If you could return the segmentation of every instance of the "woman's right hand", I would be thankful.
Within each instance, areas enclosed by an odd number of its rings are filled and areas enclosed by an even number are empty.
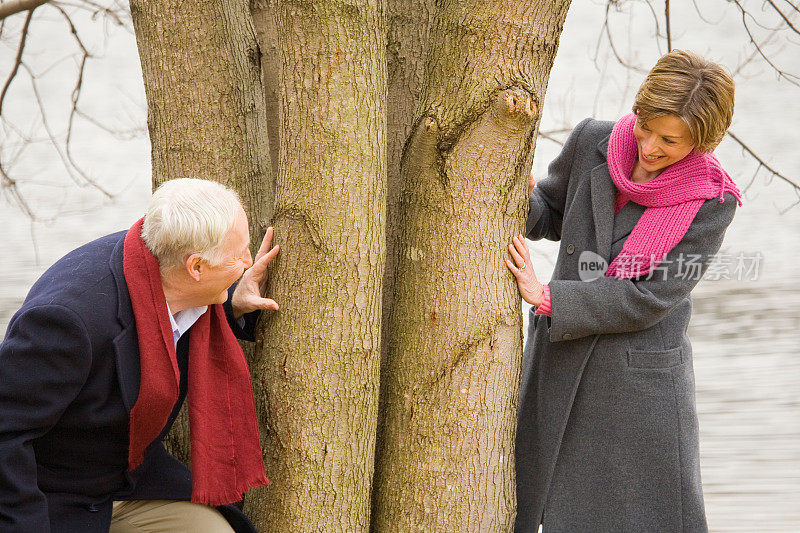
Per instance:
[[[529,177],[528,192],[528,196],[529,198],[536,184],[536,182],[534,176],[534,169],[532,166]]]
[[[543,286],[539,281],[534,271],[531,261],[528,249],[523,236],[521,234],[513,237],[512,242],[509,246],[509,253],[514,260],[505,259],[507,266],[516,279],[521,296],[528,303],[537,307],[542,304],[544,296],[544,290]]]

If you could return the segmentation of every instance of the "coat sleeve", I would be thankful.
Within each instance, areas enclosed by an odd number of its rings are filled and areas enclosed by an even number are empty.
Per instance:
[[[231,301],[232,296],[235,289],[239,282],[232,285],[228,290],[228,298],[223,306],[229,326],[238,339],[253,342],[255,341],[255,329],[261,313],[259,310],[248,313],[237,319],[234,316]]]
[[[560,240],[567,193],[576,147],[579,143],[580,132],[592,120],[587,118],[576,126],[568,138],[561,152],[551,163],[548,168],[548,176],[536,184],[529,199],[529,209],[526,224],[526,238],[533,240],[545,239],[556,241]]]
[[[553,280],[549,282],[551,301],[549,337],[551,341],[569,340],[596,334],[622,333],[643,330],[655,325],[687,297],[706,271],[711,261],[720,248],[726,229],[732,220],[737,206],[737,201],[732,195],[726,194],[724,203],[715,198],[705,201],[684,237],[649,275],[634,279],[621,279],[614,277],[604,277],[588,282],[573,280]]]
[[[46,498],[37,485],[37,464],[32,441],[43,435],[57,423],[62,414],[80,391],[89,373],[91,361],[91,344],[83,322],[74,311],[59,305],[45,305],[21,310],[9,324],[7,336],[0,346],[0,532],[25,531],[50,532],[50,525]]]

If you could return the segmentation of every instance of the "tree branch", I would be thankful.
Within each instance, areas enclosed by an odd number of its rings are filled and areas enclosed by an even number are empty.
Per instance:
[[[775,4],[772,0],[767,0],[767,2],[779,15],[793,32],[800,35],[800,31],[795,27],[789,19]]]
[[[756,170],[756,174],[760,168],[764,168],[772,175],[782,180],[792,186],[796,191],[800,191],[800,185],[799,185],[772,167],[756,154],[748,145],[732,132],[728,130],[727,135],[740,145],[741,148],[750,156],[757,161],[759,165],[759,169]]]
[[[732,3],[736,5],[741,12],[743,25],[750,41],[767,64],[771,66],[776,71],[778,75],[796,86],[800,87],[800,83],[798,83],[799,77],[793,74],[785,72],[772,62],[763,51],[758,43],[757,43],[747,22],[748,15],[757,25],[758,23],[746,9],[744,8],[739,0],[732,0]]]
[[[647,73],[648,70],[636,66],[629,63],[622,59],[615,46],[609,24],[609,13],[612,2],[609,2],[606,6],[605,19],[603,25],[611,50],[618,62],[625,67],[631,70],[642,73]]]
[[[68,14],[60,6],[55,5],[56,9],[62,14],[70,28],[70,31],[73,36],[83,55],[80,62],[76,84],[71,95],[71,102],[72,102],[65,141],[66,155],[70,163],[86,182],[109,198],[114,197],[111,193],[101,186],[86,173],[77,163],[72,154],[72,145],[71,141],[73,131],[74,119],[78,111],[78,104],[81,92],[87,59],[91,57],[91,55],[79,36],[77,29]]]
[[[27,38],[28,32],[34,9],[31,9],[28,14],[23,27],[15,61],[11,72],[0,94],[0,116],[2,116],[3,103],[7,92],[11,84],[15,78],[22,60],[23,53]],[[1,6],[5,4],[0,4]]]
[[[19,12],[29,10],[31,11],[37,7],[47,2],[49,0],[10,0],[0,4],[0,19],[4,19]]]

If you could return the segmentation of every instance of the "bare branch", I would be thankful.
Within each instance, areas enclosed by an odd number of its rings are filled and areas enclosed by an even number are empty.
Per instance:
[[[759,167],[756,171],[756,173],[762,168],[766,169],[771,175],[780,179],[792,186],[796,191],[800,191],[800,185],[785,176],[780,172],[772,167],[756,154],[748,145],[732,132],[728,130],[727,135],[740,145],[741,148],[751,157],[759,163]]]
[[[66,152],[66,156],[69,162],[81,176],[84,181],[110,198],[114,197],[111,193],[101,186],[94,180],[79,166],[72,153],[72,144],[71,142],[75,117],[78,112],[78,104],[80,96],[87,59],[91,57],[91,55],[79,36],[78,32],[69,15],[59,5],[55,5],[56,9],[62,14],[69,26],[71,33],[83,54],[80,63],[76,84],[71,95],[72,105],[69,118],[65,144]]]
[[[716,25],[722,20],[723,16],[721,16],[717,21],[713,21],[707,18],[702,12],[696,0],[692,0],[696,11],[700,19],[704,22],[710,25]]]
[[[754,60],[759,54],[758,49],[754,49],[747,58],[743,61],[732,71],[731,75],[735,77],[741,74],[742,70]],[[768,44],[773,40],[780,30],[778,29],[773,29],[767,37],[761,42],[757,48],[761,49]]]
[[[791,30],[799,35],[800,35],[800,31],[795,27],[789,19],[775,4],[772,0],[766,0],[769,5],[775,10],[784,21]]]
[[[22,11],[32,10],[48,1],[49,0],[10,0],[0,4],[0,19],[4,19],[9,16]]]
[[[798,13],[800,13],[800,8],[793,3],[792,1],[788,0],[784,0],[784,2],[788,4],[792,10],[793,10]]]
[[[30,219],[34,219],[35,217],[33,212],[29,205],[18,189],[16,181],[9,177],[1,164],[0,166],[0,189],[6,191],[12,197],[14,201]]]
[[[28,14],[23,27],[15,61],[11,72],[3,87],[2,91],[0,94],[0,116],[2,116],[3,103],[8,90],[16,76],[21,63],[30,24],[33,15],[34,9],[31,9]],[[5,4],[0,4],[1,6]]]
[[[670,14],[670,0],[665,0],[665,9],[666,27],[667,49],[669,53],[672,49],[671,25]]]
[[[101,13],[111,18],[118,26],[125,26],[126,24],[123,18],[126,12],[120,8],[109,8],[95,2],[87,0],[82,0],[78,3],[74,3],[63,1],[57,1],[58,5],[63,7],[66,6],[91,12],[94,16]]]
[[[759,44],[757,43],[747,22],[748,17],[754,21],[755,23],[760,25],[742,5],[739,0],[731,0],[739,9],[741,13],[743,25],[750,41],[763,59],[769,65],[776,71],[778,75],[796,86],[800,87],[800,83],[798,83],[799,77],[793,74],[785,72],[772,62],[763,51]]]
[[[646,4],[652,15],[655,26],[656,44],[659,49],[659,55],[662,55],[661,44],[658,38],[662,36],[660,25],[657,13],[652,3],[652,0],[646,0]]]
[[[631,64],[622,59],[615,46],[609,24],[609,13],[611,2],[606,5],[605,19],[603,24],[603,28],[606,34],[612,52],[619,63],[630,70],[646,74],[648,70],[642,68]]]
[[[554,136],[557,134],[561,134],[566,133],[572,131],[573,128],[563,128],[559,129],[549,130],[545,131],[539,130],[538,136],[544,139],[555,143],[561,146],[564,146],[565,142]]]

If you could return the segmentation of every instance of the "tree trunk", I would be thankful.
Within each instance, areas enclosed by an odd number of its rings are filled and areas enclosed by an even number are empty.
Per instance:
[[[522,231],[526,205],[527,175],[531,165],[538,118],[569,0],[539,0],[531,2],[487,1],[442,1],[432,28],[427,52],[425,84],[410,139],[406,143],[401,166],[402,193],[396,275],[387,360],[382,377],[385,395],[384,416],[380,430],[381,458],[376,465],[373,531],[511,531],[515,505],[513,452],[522,340],[520,302],[516,286],[504,263],[511,236]]]
[[[402,185],[400,179],[400,164],[404,145],[414,123],[415,109],[422,91],[428,35],[435,11],[435,0],[388,0],[387,5],[387,159],[386,265],[383,280],[382,339],[389,339],[389,319],[393,306],[396,257],[396,246],[400,233],[398,221]],[[378,424],[382,423],[384,400],[384,387],[381,381],[381,398],[379,403]],[[388,343],[383,342],[381,348],[383,369],[388,353]],[[379,440],[376,444],[376,462],[381,460],[381,446]]]
[[[276,16],[277,0],[251,0],[251,12],[258,42],[261,53],[261,77],[266,106],[267,120],[267,127],[269,139],[270,157],[274,177],[278,175],[278,169],[280,140],[279,136],[280,124],[280,85],[283,77],[280,45],[279,47]]]
[[[274,9],[283,76],[280,91],[280,156],[274,222],[277,242],[283,247],[271,275],[269,291],[282,308],[262,321],[253,374],[258,383],[265,463],[273,485],[247,500],[246,511],[263,531],[290,532],[313,531],[364,531],[368,529],[377,413],[381,318],[381,282],[385,263],[386,125],[385,26],[376,0],[304,2],[279,0]]]
[[[198,1],[189,6],[176,0],[147,1],[131,0],[131,11],[139,50],[148,105],[148,124],[152,147],[152,173],[154,187],[167,180],[180,177],[196,177],[218,181],[239,191],[248,214],[252,239],[256,249],[271,217],[274,193],[266,125],[266,112],[260,78],[260,55],[250,17],[245,3],[233,1]],[[166,440],[169,449],[180,459],[189,463],[188,421],[183,413]]]
[[[415,109],[422,91],[428,35],[435,10],[435,0],[387,0],[387,64],[388,68],[387,117],[387,259],[384,280],[384,322],[383,327],[384,339],[388,334],[388,315],[391,311],[392,304],[395,258],[395,243],[399,235],[399,227],[397,223],[400,195],[402,188],[400,177],[400,165],[403,147],[414,123]]]

